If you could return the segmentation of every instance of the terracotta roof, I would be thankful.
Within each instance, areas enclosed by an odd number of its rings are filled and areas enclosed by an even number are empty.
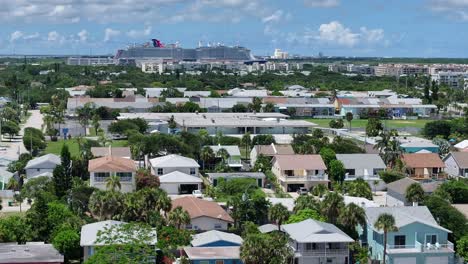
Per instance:
[[[180,206],[187,211],[192,219],[204,216],[216,219],[220,219],[229,222],[234,222],[230,215],[219,205],[216,202],[208,201],[189,196],[187,197],[179,198],[172,201],[172,207],[173,209]]]
[[[291,145],[280,145],[274,144],[274,148],[273,149],[273,145],[255,145],[254,148],[256,149],[257,155],[258,155],[262,154],[267,156],[282,155],[291,155],[295,154],[293,149]]]
[[[136,167],[133,160],[119,157],[111,156],[107,156],[90,160],[89,159],[88,171],[93,172],[132,172],[136,171]]]
[[[403,154],[402,156],[402,160],[406,165],[407,167],[414,168],[440,168],[445,167],[445,166],[444,162],[440,159],[439,155],[434,153],[413,153],[409,154]]]
[[[326,170],[326,166],[323,161],[320,155],[275,155],[272,163],[278,162],[278,163],[282,170],[293,170],[297,169],[316,170]]]
[[[468,152],[451,152],[450,155],[452,155],[455,160],[457,164],[460,168],[468,168]]]

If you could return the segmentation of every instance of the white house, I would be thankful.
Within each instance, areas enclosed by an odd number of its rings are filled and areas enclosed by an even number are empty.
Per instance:
[[[133,192],[136,188],[135,174],[136,172],[136,166],[134,161],[130,159],[118,157],[110,156],[106,156],[99,158],[90,160],[88,166],[88,170],[90,174],[90,186],[95,187],[99,189],[106,190],[107,188],[107,179],[112,175],[118,176],[120,181],[121,187],[120,192]]]
[[[166,191],[169,195],[186,194],[191,194],[193,190],[200,190],[202,182],[203,182],[201,178],[197,176],[191,175],[178,171],[174,171],[161,176],[159,176],[160,188]]]
[[[449,175],[454,176],[468,178],[468,152],[450,152],[443,160],[446,166],[446,171]]]
[[[25,167],[27,179],[30,179],[35,177],[44,176],[48,176],[52,175],[53,171],[54,170],[56,166],[61,164],[61,160],[60,157],[54,154],[46,154],[46,155],[35,158],[29,161]]]
[[[360,178],[364,179],[373,189],[377,190],[381,190],[385,188],[384,182],[380,180],[379,172],[383,171],[387,168],[381,157],[377,154],[357,154],[336,154],[336,159],[342,162],[344,166],[346,171],[345,178],[346,181],[351,181]]]

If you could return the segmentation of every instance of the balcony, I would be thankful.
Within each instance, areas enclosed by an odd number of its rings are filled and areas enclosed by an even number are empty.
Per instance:
[[[295,176],[297,175],[292,176],[288,176],[283,174],[279,177],[278,177],[281,181],[288,182],[295,182],[314,181],[327,181],[328,179],[328,178],[327,174],[317,175]]]
[[[391,245],[387,244],[387,253],[389,254],[393,254],[416,253],[420,253],[424,252],[429,253],[453,253],[454,251],[454,244],[447,240],[447,244],[428,244],[424,245],[416,240],[416,243],[412,245]]]
[[[308,250],[298,251],[297,253],[304,257],[309,256],[319,257],[334,256],[348,256],[349,252],[349,250],[347,249],[319,249],[315,250]]]
[[[366,180],[380,180],[380,179],[379,175],[346,175],[345,178],[346,181],[350,181],[355,180],[359,178]]]

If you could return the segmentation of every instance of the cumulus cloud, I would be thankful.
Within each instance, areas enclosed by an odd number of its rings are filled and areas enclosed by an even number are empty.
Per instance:
[[[10,42],[14,42],[19,39],[21,39],[24,35],[24,33],[20,31],[16,31],[12,33],[11,32],[10,38]]]
[[[283,18],[283,10],[277,10],[272,14],[263,18],[262,17],[262,22],[264,23],[277,22],[281,21]]]
[[[118,30],[115,30],[111,28],[106,28],[104,34],[104,41],[107,42],[111,40],[111,39],[116,37],[120,35],[122,33]]]
[[[338,0],[304,0],[304,4],[307,6],[311,7],[326,8],[336,7],[340,5],[340,1]]]
[[[346,27],[338,21],[332,21],[332,22],[325,24],[320,25],[316,39],[320,40],[325,42],[332,43],[344,46],[353,47],[360,43],[369,44],[378,43],[384,40],[384,29],[369,29],[366,27],[361,27],[359,32],[354,32],[349,28]]]
[[[452,19],[463,21],[468,21],[468,0],[429,0],[429,4],[428,7],[433,11],[444,15]]]
[[[60,34],[56,31],[52,31],[48,33],[47,38],[48,41],[53,42],[60,40]]]
[[[362,27],[360,28],[362,39],[363,39],[368,42],[372,43],[374,42],[378,42],[384,39],[384,30],[382,29],[367,29],[366,27]]]
[[[80,42],[86,42],[88,39],[88,31],[83,29],[84,30],[82,30],[78,33],[77,34],[78,37]]]
[[[36,39],[40,37],[40,34],[37,32],[27,35],[25,35],[24,34],[23,39],[26,40]]]
[[[137,30],[133,29],[127,32],[126,35],[132,38],[138,38],[145,37],[151,35],[152,29],[152,28],[150,25],[142,30]]]

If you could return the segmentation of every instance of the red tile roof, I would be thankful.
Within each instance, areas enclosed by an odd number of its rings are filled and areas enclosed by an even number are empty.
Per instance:
[[[403,154],[402,156],[402,160],[406,165],[407,167],[414,168],[441,168],[445,167],[445,166],[444,162],[440,159],[439,155],[434,153],[413,153],[409,154]]]
[[[219,205],[216,202],[208,201],[189,196],[187,197],[179,198],[172,201],[172,207],[173,209],[179,206],[186,210],[189,214],[191,219],[193,219],[204,216],[216,219],[220,219],[229,222],[234,222],[231,216]]]
[[[135,162],[133,160],[119,157],[111,156],[107,156],[90,160],[89,159],[88,171],[93,172],[135,172],[136,170]]]

